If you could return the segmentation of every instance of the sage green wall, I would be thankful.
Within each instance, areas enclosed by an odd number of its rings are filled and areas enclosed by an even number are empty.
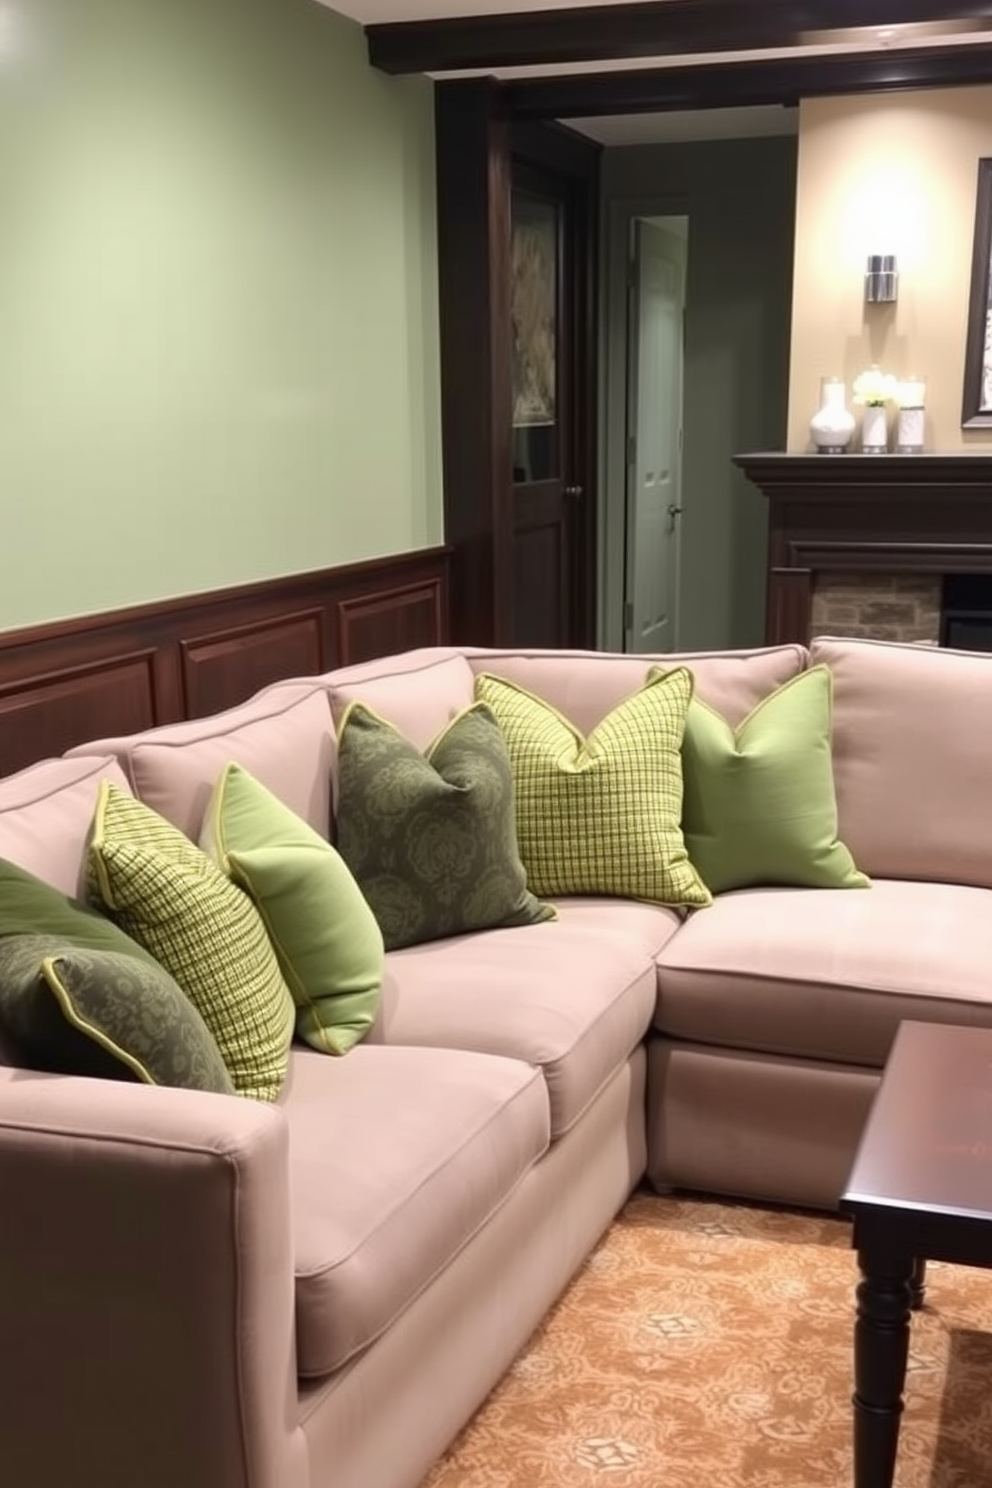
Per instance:
[[[604,216],[616,215],[616,203],[637,202],[644,212],[686,213],[689,217],[685,355],[681,565],[680,646],[693,649],[760,644],[764,636],[767,511],[764,499],[731,462],[735,452],[785,447],[796,183],[797,140],[789,136],[608,149],[603,153]],[[622,328],[607,327],[608,335],[625,334]]]
[[[368,67],[361,29],[310,0],[23,0],[22,48],[0,63],[0,629],[413,549],[440,541],[442,528],[432,86],[426,79],[391,80]]]

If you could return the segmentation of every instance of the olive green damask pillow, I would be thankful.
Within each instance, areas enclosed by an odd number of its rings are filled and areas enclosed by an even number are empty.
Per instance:
[[[555,917],[554,907],[540,903],[529,891],[517,844],[513,780],[506,745],[490,707],[476,703],[457,716],[423,754],[391,724],[361,703],[353,703],[339,726],[337,845],[377,919],[387,950],[471,931],[535,923]]]
[[[153,961],[117,951],[74,945],[57,935],[25,934],[0,938],[0,1023],[18,1052],[31,1066],[58,1073],[137,1081],[149,1084],[233,1094],[233,1086],[216,1043],[201,1017],[171,976]]]

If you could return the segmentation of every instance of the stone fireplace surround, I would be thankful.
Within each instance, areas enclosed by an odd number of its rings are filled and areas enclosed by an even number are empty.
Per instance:
[[[949,575],[985,575],[992,589],[992,453],[897,455],[804,455],[774,453],[739,454],[734,461],[769,500],[769,519],[766,624],[766,643],[805,642],[816,633],[941,644],[943,580]]]

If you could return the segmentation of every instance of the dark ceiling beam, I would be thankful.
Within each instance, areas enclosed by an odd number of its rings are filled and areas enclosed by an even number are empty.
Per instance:
[[[808,43],[813,36],[856,27],[883,28],[930,22],[988,22],[992,17],[992,0],[753,0],[647,0],[639,4],[617,4],[427,21],[384,23],[366,27],[369,60],[380,70],[396,74],[510,67],[792,47]]]
[[[502,83],[499,92],[501,110],[518,119],[579,118],[587,116],[779,104],[796,105],[801,98],[979,84],[992,82],[992,47],[991,43],[933,51],[923,48],[812,57],[703,64],[671,68],[581,74]]]

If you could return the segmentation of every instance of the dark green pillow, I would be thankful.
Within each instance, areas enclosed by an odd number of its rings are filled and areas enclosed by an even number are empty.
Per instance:
[[[532,924],[555,917],[555,910],[529,893],[517,842],[513,780],[506,745],[490,707],[479,702],[456,716],[424,755],[392,725],[361,703],[353,703],[342,720],[339,737],[338,848],[375,915],[387,950],[434,939],[490,928]]]
[[[232,1094],[234,1089],[218,1048],[199,1013],[167,972],[159,964],[115,951],[76,947],[57,936],[26,934],[0,938],[0,1022],[19,1054],[32,1066],[49,1071]]]
[[[82,902],[72,899],[24,869],[4,859],[0,859],[0,937],[29,933],[57,937],[73,946],[130,955],[152,966],[160,964],[149,953],[108,918]]]

